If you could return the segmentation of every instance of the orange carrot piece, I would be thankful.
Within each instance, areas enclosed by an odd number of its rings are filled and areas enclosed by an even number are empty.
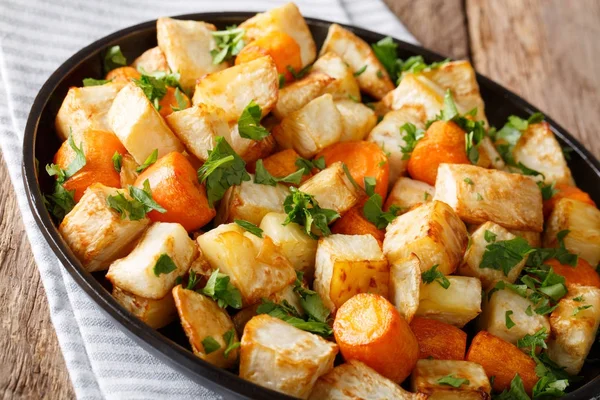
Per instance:
[[[574,267],[569,265],[561,264],[557,259],[551,259],[544,262],[544,264],[551,266],[554,272],[565,277],[565,283],[568,289],[575,285],[592,286],[600,288],[600,277],[596,271],[587,261],[580,257],[579,256],[577,265]]]
[[[565,184],[557,183],[554,188],[558,192],[549,199],[543,202],[543,209],[544,217],[547,218],[551,213],[558,201],[563,198],[568,198],[586,203],[591,205],[596,206],[595,202],[591,198],[588,193],[581,190],[575,186]]]
[[[275,63],[278,73],[284,74],[286,81],[292,81],[293,77],[287,66],[292,68],[296,71],[302,70],[302,64],[300,48],[298,44],[292,37],[281,31],[274,31],[263,36],[245,46],[236,57],[235,64],[237,65],[254,60],[267,55],[272,57]]]
[[[164,156],[140,174],[135,183],[135,187],[143,187],[144,180],[148,180],[152,191],[152,197],[160,205],[167,210],[164,214],[154,210],[148,213],[148,217],[153,221],[172,222],[180,223],[189,232],[200,228],[210,221],[216,214],[215,210],[208,205],[205,187],[198,182],[197,173],[185,156],[180,153],[173,152]]]
[[[175,96],[176,88],[167,86],[167,91],[165,95],[159,102],[160,107],[159,112],[161,116],[166,117],[172,113],[174,108],[181,108]],[[181,99],[183,99],[184,106],[182,109],[190,107],[191,103],[188,97],[180,90]]]
[[[493,389],[497,391],[502,391],[509,388],[512,380],[517,373],[521,377],[525,389],[530,396],[534,386],[539,379],[535,372],[536,363],[532,358],[524,353],[514,345],[503,340],[493,335],[486,331],[480,331],[473,339],[466,356],[466,360],[480,364],[484,369],[489,378],[494,377]]]
[[[467,336],[465,332],[455,326],[439,321],[431,319],[419,317],[414,317],[410,323],[410,327],[414,334],[419,345],[419,359],[425,359],[430,357],[441,360],[464,360]]]
[[[353,142],[340,142],[329,146],[320,152],[315,158],[324,156],[326,165],[330,165],[335,162],[340,161],[346,164],[351,175],[358,184],[364,188],[364,177],[375,177],[376,183],[375,192],[381,195],[383,200],[386,199],[389,181],[389,167],[385,153],[376,143],[364,141],[355,141]]]
[[[263,159],[263,166],[271,175],[278,178],[282,178],[295,172],[299,169],[295,164],[300,157],[296,151],[292,149],[288,149],[273,154]],[[310,170],[309,174],[302,177],[301,183],[308,179],[312,175]]]
[[[88,130],[79,135],[74,141],[76,146],[83,149],[86,159],[86,165],[63,184],[67,191],[75,190],[74,201],[78,202],[87,188],[94,183],[100,183],[106,186],[120,188],[120,174],[115,170],[112,159],[115,152],[124,155],[127,151],[116,136],[112,132],[97,130]],[[70,146],[69,141],[64,141],[55,155],[53,162],[63,169],[66,169],[75,158],[75,152]],[[78,144],[77,140],[82,140]]]
[[[358,235],[371,234],[379,243],[381,247],[385,234],[385,230],[379,229],[364,216],[363,209],[365,203],[368,198],[364,196],[360,202],[344,214],[343,214],[341,218],[336,221],[332,227],[332,232],[337,234]]]
[[[413,179],[419,180],[427,183],[431,185],[435,185],[438,166],[443,163],[460,164],[470,164],[465,148],[465,132],[456,123],[449,121],[436,121],[430,125],[424,136],[416,145],[412,153],[408,163],[408,172]]]
[[[392,304],[383,297],[379,295],[368,293],[362,293],[354,296],[344,303],[337,312],[333,327],[335,338],[345,359],[350,360],[355,359],[361,361],[386,377],[396,382],[401,382],[409,376],[418,359],[419,350],[417,341],[408,324]]]
[[[107,73],[105,80],[111,80],[115,83],[119,82],[126,83],[130,82],[133,79],[140,79],[141,75],[135,68],[127,66],[121,67],[114,69]]]

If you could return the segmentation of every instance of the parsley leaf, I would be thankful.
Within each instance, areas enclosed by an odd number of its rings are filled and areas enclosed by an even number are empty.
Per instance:
[[[312,195],[300,191],[294,187],[290,187],[291,194],[286,197],[283,204],[287,217],[283,224],[285,226],[292,222],[296,223],[304,227],[307,234],[316,240],[319,236],[313,232],[315,231],[322,236],[327,236],[331,234],[328,225],[341,216],[336,211],[329,209],[322,209]]]
[[[536,375],[540,378],[533,388],[533,399],[546,399],[552,397],[560,397],[564,396],[565,390],[569,385],[570,376],[560,367],[551,360],[549,358],[545,352],[537,356],[532,353],[532,357],[537,364],[535,369]]]
[[[509,116],[508,121],[501,129],[497,131],[495,135],[496,143],[496,147],[501,156],[508,165],[516,165],[512,154],[515,146],[521,137],[524,131],[528,129],[529,125],[541,122],[544,118],[543,114],[539,113],[535,113],[526,120],[513,115]]]
[[[285,74],[281,73],[279,73],[278,78],[279,89],[282,89],[285,85],[286,81]]]
[[[400,146],[403,155],[402,159],[407,160],[410,158],[411,154],[419,140],[423,138],[425,133],[423,129],[418,128],[413,124],[408,122],[400,127],[400,133],[405,144],[405,146]]]
[[[155,210],[161,213],[165,213],[167,209],[165,209],[153,200],[150,185],[147,178],[143,183],[143,189],[138,188],[134,186],[129,186],[129,192],[131,197],[141,203],[145,207],[146,213],[150,211]]]
[[[291,66],[289,64],[286,68],[292,75],[294,79],[295,80],[299,80],[301,79],[308,74],[312,68],[312,65],[308,65],[298,71],[297,71]]]
[[[116,172],[117,171],[119,173],[121,172],[122,164],[122,155],[116,151],[115,152],[112,157],[113,166]]]
[[[126,198],[122,192],[119,192],[115,195],[108,196],[107,200],[107,204],[112,208],[121,214],[121,218],[123,219],[127,217],[131,220],[141,220],[150,211],[155,210],[161,213],[166,213],[165,209],[153,200],[149,183],[147,179],[143,183],[143,189],[132,186],[128,187],[130,199]]]
[[[531,354],[534,355],[537,348],[538,347],[545,349],[547,348],[546,341],[549,335],[545,327],[542,327],[532,335],[531,334],[527,334],[522,338],[517,341],[517,347],[524,349],[531,348]]]
[[[359,76],[363,73],[364,73],[367,68],[367,65],[365,65],[358,70],[353,73],[354,77],[358,77]]]
[[[399,206],[392,205],[387,212],[384,212],[382,208],[383,201],[382,196],[374,192],[375,184],[375,179],[371,177],[365,177],[364,180],[365,189],[369,197],[363,207],[363,213],[366,219],[375,225],[379,229],[383,229],[396,218],[398,213],[401,209]]]
[[[68,179],[84,167],[87,163],[85,155],[82,149],[82,147],[78,148],[75,143],[72,135],[70,135],[68,141],[70,147],[74,150],[76,155],[74,160],[69,164],[67,168],[64,172],[65,174],[65,178]],[[82,146],[81,142],[79,146]]]
[[[328,323],[319,321],[312,320],[310,316],[308,319],[303,319],[296,309],[285,300],[280,304],[275,303],[263,298],[261,305],[257,308],[257,314],[267,314],[271,316],[282,320],[299,329],[313,333],[324,337],[328,337],[332,335],[333,331]]]
[[[454,388],[458,388],[463,385],[467,385],[471,382],[467,379],[454,377],[451,373],[450,375],[445,376],[437,380],[437,383],[454,387]]]
[[[244,181],[248,181],[251,179],[245,168],[245,163],[235,152],[223,137],[220,136],[215,138],[215,145],[213,149],[208,151],[208,157],[206,161],[198,171],[198,177],[202,184],[205,182],[209,204],[213,208],[214,202],[221,199],[228,188],[234,185],[239,185]]]
[[[510,317],[513,313],[513,310],[507,310],[505,313],[505,323],[506,327],[510,330],[511,328],[515,326],[515,324]]]
[[[302,286],[303,272],[299,271],[296,271],[297,277],[294,283],[294,290],[299,296],[301,305],[311,320],[321,322],[328,322],[330,311],[323,303],[321,298],[318,293]]]
[[[188,277],[188,281],[186,287],[184,287],[188,290],[193,290],[195,286],[196,286],[198,282],[198,278],[194,270],[190,269]]]
[[[201,342],[203,346],[205,354],[207,355],[216,351],[220,349],[221,345],[211,336],[206,336]]]
[[[260,125],[260,121],[262,116],[262,110],[260,106],[252,100],[245,108],[238,121],[238,131],[240,136],[247,139],[260,140],[270,135],[270,132]]]
[[[57,181],[55,184],[53,193],[49,195],[44,195],[44,202],[48,210],[57,220],[61,221],[72,209],[75,205],[74,196],[76,190],[67,191],[62,184]]]
[[[263,164],[263,160],[257,160],[255,168],[255,174],[254,183],[272,186],[276,186],[278,182],[288,183],[298,185],[303,177],[305,171],[304,169],[300,169],[293,173],[281,178],[274,177],[266,170]]]
[[[545,175],[544,174],[540,172],[527,167],[523,163],[519,162],[517,165],[521,172],[521,174],[528,176],[540,176],[545,179]]]
[[[238,54],[245,45],[245,41],[243,39],[245,34],[245,30],[234,25],[226,27],[227,30],[210,32],[215,41],[216,48],[210,51],[213,60],[213,64],[216,65],[229,60]]]
[[[498,400],[532,400],[527,394],[524,388],[523,382],[521,378],[518,373],[517,373],[511,382],[510,387],[507,391],[506,389],[494,399]]]
[[[241,227],[252,234],[260,238],[264,237],[263,236],[263,230],[254,224],[245,220],[235,219],[234,222]]]
[[[239,347],[240,347],[241,343],[239,341],[235,341],[235,332],[233,329],[229,330],[223,335],[223,337],[224,341],[225,339],[226,347],[223,354],[226,359],[227,359],[230,353],[230,352]]]
[[[552,183],[548,185],[543,183],[544,182],[537,182],[538,186],[539,186],[542,193],[542,196],[543,200],[550,200],[553,196],[559,192],[559,191],[555,189],[555,186],[556,182],[552,182]]]
[[[84,78],[82,82],[84,87],[95,86],[100,86],[111,82],[113,80],[106,80],[90,78]]]
[[[585,306],[580,306],[576,308],[573,312],[572,316],[577,316],[581,310],[582,311],[588,309],[592,307],[592,305],[583,305]]]
[[[487,245],[480,264],[479,268],[489,268],[502,271],[507,277],[511,270],[515,267],[529,254],[535,251],[534,249],[530,247],[527,241],[521,237],[516,237],[510,240],[498,241]]]
[[[164,253],[159,256],[153,268],[154,275],[158,277],[158,275],[171,273],[177,269],[177,266],[169,255]]]
[[[240,309],[242,306],[242,299],[241,294],[237,288],[230,283],[230,277],[225,274],[219,272],[218,268],[210,276],[204,288],[200,290],[201,293],[210,297],[217,302],[220,307],[223,308],[230,306],[236,309]]]
[[[127,65],[127,61],[120,48],[121,47],[117,45],[109,48],[106,53],[104,57],[104,68],[105,74],[116,68],[122,67]]]
[[[468,177],[467,176],[464,180],[464,182],[470,185],[474,185],[474,182]]]
[[[160,71],[146,72],[142,67],[138,67],[138,70],[141,74],[152,78],[167,86],[169,86],[183,90],[179,82],[180,78],[180,74],[171,72]]]
[[[175,107],[171,106],[172,111],[177,112],[175,111],[180,111],[186,109],[188,104],[184,96],[178,86],[175,90],[174,96],[176,100],[177,104],[177,107]]]
[[[300,157],[296,160],[295,165],[300,169],[304,169],[304,175],[310,175],[313,168],[321,170],[325,169],[326,165],[324,155],[318,158],[311,161]]]
[[[484,233],[484,238],[486,242],[491,243],[496,241],[497,237],[497,235],[491,231],[490,230],[486,230]]]
[[[166,85],[164,81],[148,75],[141,75],[140,79],[133,79],[133,82],[143,91],[145,95],[148,99],[153,105],[158,112],[161,107],[158,102],[166,95],[167,91]]]
[[[424,283],[429,284],[435,281],[441,285],[444,289],[448,289],[451,283],[444,275],[443,273],[437,270],[439,264],[436,264],[426,271],[421,274],[422,280]]]

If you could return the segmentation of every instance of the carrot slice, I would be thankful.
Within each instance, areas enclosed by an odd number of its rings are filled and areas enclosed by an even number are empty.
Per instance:
[[[534,386],[539,379],[535,372],[536,363],[532,358],[524,353],[514,345],[503,340],[493,335],[486,331],[480,331],[473,339],[466,356],[466,360],[480,364],[484,369],[489,378],[494,377],[493,388],[497,391],[502,391],[509,388],[512,380],[517,373],[521,377],[525,389],[530,396]]]
[[[205,187],[198,182],[197,173],[185,156],[180,153],[173,152],[164,156],[140,174],[135,183],[135,187],[143,187],[144,180],[148,180],[152,191],[152,197],[160,205],[167,210],[164,214],[154,210],[148,213],[148,217],[153,221],[172,222],[180,223],[188,232],[193,231],[203,226],[211,220],[216,214],[215,210],[208,205]]]
[[[379,294],[362,293],[354,296],[344,303],[337,312],[333,327],[335,338],[345,359],[349,360],[354,359],[361,361],[386,377],[396,382],[401,382],[409,376],[418,359],[419,351],[417,341],[408,324],[392,304]]]
[[[296,151],[292,149],[287,149],[273,154],[263,159],[263,166],[271,175],[277,178],[283,178],[297,171],[298,167],[295,163],[300,157]],[[303,176],[301,182],[302,183],[308,179],[312,174],[311,170],[308,174]],[[254,169],[250,172],[254,173]]]
[[[344,214],[343,214],[341,218],[336,221],[332,227],[332,232],[337,234],[358,235],[370,234],[378,241],[381,247],[385,235],[385,231],[379,229],[364,216],[363,209],[365,203],[368,198],[364,196],[360,202]]]
[[[114,69],[107,73],[105,80],[111,80],[116,83],[117,82],[127,83],[134,79],[140,79],[141,75],[135,68],[127,66],[121,67]]]
[[[419,358],[423,359],[431,357],[441,360],[464,360],[467,336],[465,332],[455,326],[439,321],[431,319],[419,317],[414,317],[410,324],[410,327],[414,334],[419,345]]]
[[[78,202],[87,188],[94,183],[100,183],[106,186],[120,188],[120,174],[115,170],[112,159],[115,152],[124,155],[127,151],[116,136],[112,132],[97,130],[88,130],[79,135],[74,140],[75,144],[78,148],[82,148],[86,158],[86,165],[70,178],[63,184],[64,188],[69,191],[75,190],[74,201]],[[55,155],[53,162],[63,169],[66,169],[76,156],[75,151],[70,147],[69,141],[64,141]]]
[[[180,90],[179,92],[181,97],[180,98],[183,102],[182,106],[179,103],[175,95],[176,91],[176,88],[167,86],[167,91],[165,95],[159,102],[160,107],[159,112],[161,116],[166,117],[172,113],[174,108],[182,108],[180,109],[188,108],[191,104],[190,99]]]
[[[551,213],[558,201],[563,198],[568,198],[586,203],[591,205],[595,207],[596,205],[589,195],[589,194],[581,190],[575,186],[565,184],[557,183],[554,188],[557,192],[550,199],[543,202],[543,214],[546,219]]]
[[[557,259],[551,259],[544,262],[544,264],[551,266],[554,272],[565,277],[565,283],[568,289],[576,285],[600,287],[600,277],[596,271],[587,261],[580,257],[579,256],[577,265],[574,267],[569,265],[561,264]]]
[[[387,162],[387,157],[383,150],[374,142],[360,141],[342,142],[331,145],[320,152],[315,158],[324,157],[327,165],[340,161],[346,164],[351,175],[358,184],[364,188],[364,177],[374,177],[376,181],[375,192],[381,195],[383,200],[386,199],[389,181],[389,166]]]
[[[460,164],[470,164],[465,148],[465,132],[455,123],[451,121],[437,121],[432,123],[425,133],[424,137],[417,143],[412,153],[407,166],[410,176],[414,179],[425,182],[431,185],[435,185],[438,166],[443,163]]]
[[[274,31],[263,36],[245,46],[236,57],[235,64],[238,65],[268,55],[272,57],[275,63],[278,73],[284,74],[286,81],[290,81],[294,78],[288,68],[288,66],[297,71],[302,69],[301,51],[299,45],[292,37],[281,31]]]

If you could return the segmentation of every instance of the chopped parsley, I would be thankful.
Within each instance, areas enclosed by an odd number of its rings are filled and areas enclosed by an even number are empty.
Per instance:
[[[454,377],[451,373],[450,375],[445,376],[437,380],[437,384],[438,383],[442,385],[447,385],[456,388],[458,388],[463,385],[467,385],[471,382],[467,379]]]
[[[285,74],[281,73],[279,73],[278,78],[278,83],[279,89],[282,89],[285,85],[286,81]]]
[[[502,393],[495,397],[495,400],[531,400],[527,394],[524,387],[523,382],[521,378],[518,373],[517,373],[512,380],[509,389],[505,389]]]
[[[486,246],[479,268],[488,268],[502,271],[507,277],[511,270],[519,264],[529,254],[535,251],[523,237],[516,237],[509,240],[499,241],[495,242],[496,236],[492,236],[487,232],[493,233],[489,231],[485,231],[484,237],[487,242],[494,241]]]
[[[445,289],[448,289],[451,283],[444,275],[443,273],[437,270],[438,264],[432,266],[429,270],[426,271],[421,274],[422,280],[425,284],[429,284],[435,281],[441,286]]]
[[[177,270],[177,266],[172,259],[167,253],[162,253],[157,260],[153,268],[153,272],[156,277],[162,274],[167,274]]]
[[[465,177],[467,178],[464,178],[464,182],[470,185],[474,185],[474,183],[469,177]]]
[[[122,155],[116,151],[115,152],[112,157],[113,166],[116,172],[120,173],[121,172],[122,164]]]
[[[321,208],[315,198],[311,195],[300,191],[294,187],[290,187],[291,192],[284,201],[283,206],[287,217],[283,224],[284,226],[294,222],[304,227],[306,233],[313,238],[317,240],[318,236],[315,232],[322,236],[329,236],[331,232],[328,225],[341,216],[334,210]]]
[[[131,220],[139,220],[145,217],[148,212],[155,210],[161,213],[166,213],[165,209],[153,200],[149,183],[147,179],[143,183],[143,187],[142,189],[129,185],[128,190],[130,198],[125,197],[124,193],[119,192],[115,195],[111,195],[107,197],[107,204],[119,213],[120,213],[122,219],[128,218]]]
[[[201,344],[202,343],[204,349],[204,353],[207,355],[216,351],[220,349],[221,345],[211,336],[207,336],[202,340]]]
[[[225,339],[226,347],[223,354],[226,359],[227,359],[230,353],[230,352],[239,347],[240,347],[241,343],[240,342],[235,340],[235,332],[233,329],[229,330],[223,335],[223,337],[224,341]]]
[[[233,220],[236,224],[252,234],[260,238],[264,237],[263,236],[263,230],[254,224],[248,221],[237,219]]]
[[[218,270],[213,271],[204,288],[198,291],[201,293],[214,299],[222,309],[228,306],[239,310],[242,306],[242,299],[240,291],[230,283],[230,277],[227,275],[219,272],[219,268]]]
[[[215,31],[211,33],[215,41],[216,48],[210,51],[213,60],[213,64],[216,65],[231,59],[239,53],[245,45],[244,37],[245,33],[245,30],[234,25],[226,27],[224,31]]]
[[[592,305],[583,305],[585,306],[580,306],[576,308],[573,312],[572,316],[576,316],[582,311],[588,309],[592,307]]]
[[[222,198],[228,188],[235,185],[239,185],[244,181],[248,181],[251,179],[245,168],[245,163],[235,152],[223,137],[220,136],[215,138],[215,145],[213,149],[208,151],[208,157],[206,161],[198,171],[198,177],[201,183],[205,183],[209,205],[214,208],[214,203]]]
[[[139,79],[133,79],[133,82],[143,91],[145,95],[152,104],[157,111],[160,111],[161,107],[159,103],[164,97],[166,95],[167,91],[166,83],[162,80],[149,75],[143,75],[143,73]]]
[[[255,140],[261,140],[270,135],[270,132],[260,125],[260,121],[262,116],[262,110],[260,106],[252,100],[244,109],[238,121],[238,129],[239,135],[243,138]]]
[[[527,167],[523,163],[519,162],[517,165],[521,172],[521,174],[528,176],[540,176],[545,179],[545,178],[544,174],[540,172]]]
[[[513,313],[513,310],[507,310],[505,313],[505,323],[506,327],[510,330],[511,328],[515,326],[515,324],[510,317]]]
[[[294,80],[300,80],[310,72],[312,68],[312,65],[308,65],[298,71],[295,70],[292,66],[288,65],[286,68],[291,74],[293,76]]]
[[[367,65],[365,65],[358,70],[353,73],[354,76],[357,77],[359,76],[366,71],[367,67]]]
[[[174,111],[174,112],[183,110],[187,108],[188,103],[185,98],[178,86],[175,90],[174,96],[176,100],[177,104],[177,107],[175,107],[171,106],[172,111]]]
[[[308,320],[313,321],[327,323],[329,322],[330,311],[323,303],[321,298],[318,293],[302,286],[303,276],[303,272],[299,271],[296,271],[297,277],[294,283],[294,290],[299,296],[301,305],[308,316]]]
[[[491,243],[495,242],[497,238],[497,235],[493,232],[489,230],[486,230],[484,233],[484,238],[486,242]]]
[[[143,164],[137,167],[135,171],[139,173],[142,172],[157,161],[158,157],[158,149],[155,149],[146,159]]]
[[[543,349],[547,349],[546,341],[549,335],[545,327],[542,327],[532,335],[527,333],[522,339],[517,340],[517,347],[524,349],[531,349],[531,354],[535,354],[537,348],[539,347]]]
[[[316,321],[307,313],[304,318],[300,315],[297,309],[284,299],[280,304],[262,298],[262,304],[258,305],[257,312],[259,314],[267,314],[271,316],[282,320],[299,329],[319,335],[323,337],[328,337],[332,335],[333,331],[328,323],[319,321]]]
[[[194,270],[190,269],[188,276],[188,280],[187,284],[185,288],[188,290],[194,290],[194,288],[197,284],[199,280],[198,279],[197,275]]]
[[[107,73],[114,69],[128,65],[127,64],[127,60],[121,51],[120,46],[116,45],[109,48],[106,53],[104,57],[104,72]]]
[[[400,127],[400,133],[405,144],[404,146],[400,146],[403,155],[402,159],[406,160],[410,159],[411,154],[419,140],[423,138],[425,133],[423,129],[418,128],[413,124],[408,122]]]
[[[256,163],[255,172],[254,183],[272,186],[276,186],[280,182],[293,184],[298,185],[302,179],[305,172],[305,169],[300,169],[293,173],[281,178],[274,177],[266,170],[263,164],[263,160],[258,160]]]
[[[544,184],[543,182],[539,182],[537,183],[541,191],[543,200],[550,200],[553,196],[559,192],[559,191],[555,189],[555,186],[556,182],[552,182],[551,184]]]
[[[360,103],[361,102],[360,98],[354,95],[350,94],[348,94],[348,98],[356,103]]]
[[[94,86],[100,86],[111,82],[113,80],[107,80],[90,78],[86,78],[82,80],[84,88],[85,87]]]
[[[364,177],[364,183],[366,192],[369,197],[363,207],[363,213],[366,219],[375,225],[377,229],[383,229],[397,217],[398,212],[400,212],[401,208],[395,205],[391,206],[388,211],[384,212],[382,208],[383,200],[380,194],[374,192],[376,181],[373,177]]]
[[[304,175],[310,175],[313,168],[321,170],[325,169],[326,165],[324,155],[318,158],[311,161],[300,157],[296,160],[295,165],[300,169],[304,169]]]
[[[526,120],[516,116],[512,115],[508,118],[508,122],[499,130],[495,134],[496,147],[502,158],[508,165],[515,166],[516,164],[513,155],[514,148],[524,132],[528,129],[530,125],[543,121],[544,117],[542,113],[534,113]]]

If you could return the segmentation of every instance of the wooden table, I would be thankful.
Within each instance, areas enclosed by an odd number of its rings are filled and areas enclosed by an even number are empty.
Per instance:
[[[554,118],[600,158],[600,143],[598,130],[600,126],[600,75],[596,72],[600,61],[600,2],[593,0],[566,1],[562,0],[384,0],[424,46],[456,59],[470,58],[477,70],[519,94]],[[3,160],[0,164],[0,194],[0,319],[2,328],[0,338],[0,394],[5,399],[23,398],[50,398],[63,399],[75,397],[49,316],[47,302],[23,227]]]

